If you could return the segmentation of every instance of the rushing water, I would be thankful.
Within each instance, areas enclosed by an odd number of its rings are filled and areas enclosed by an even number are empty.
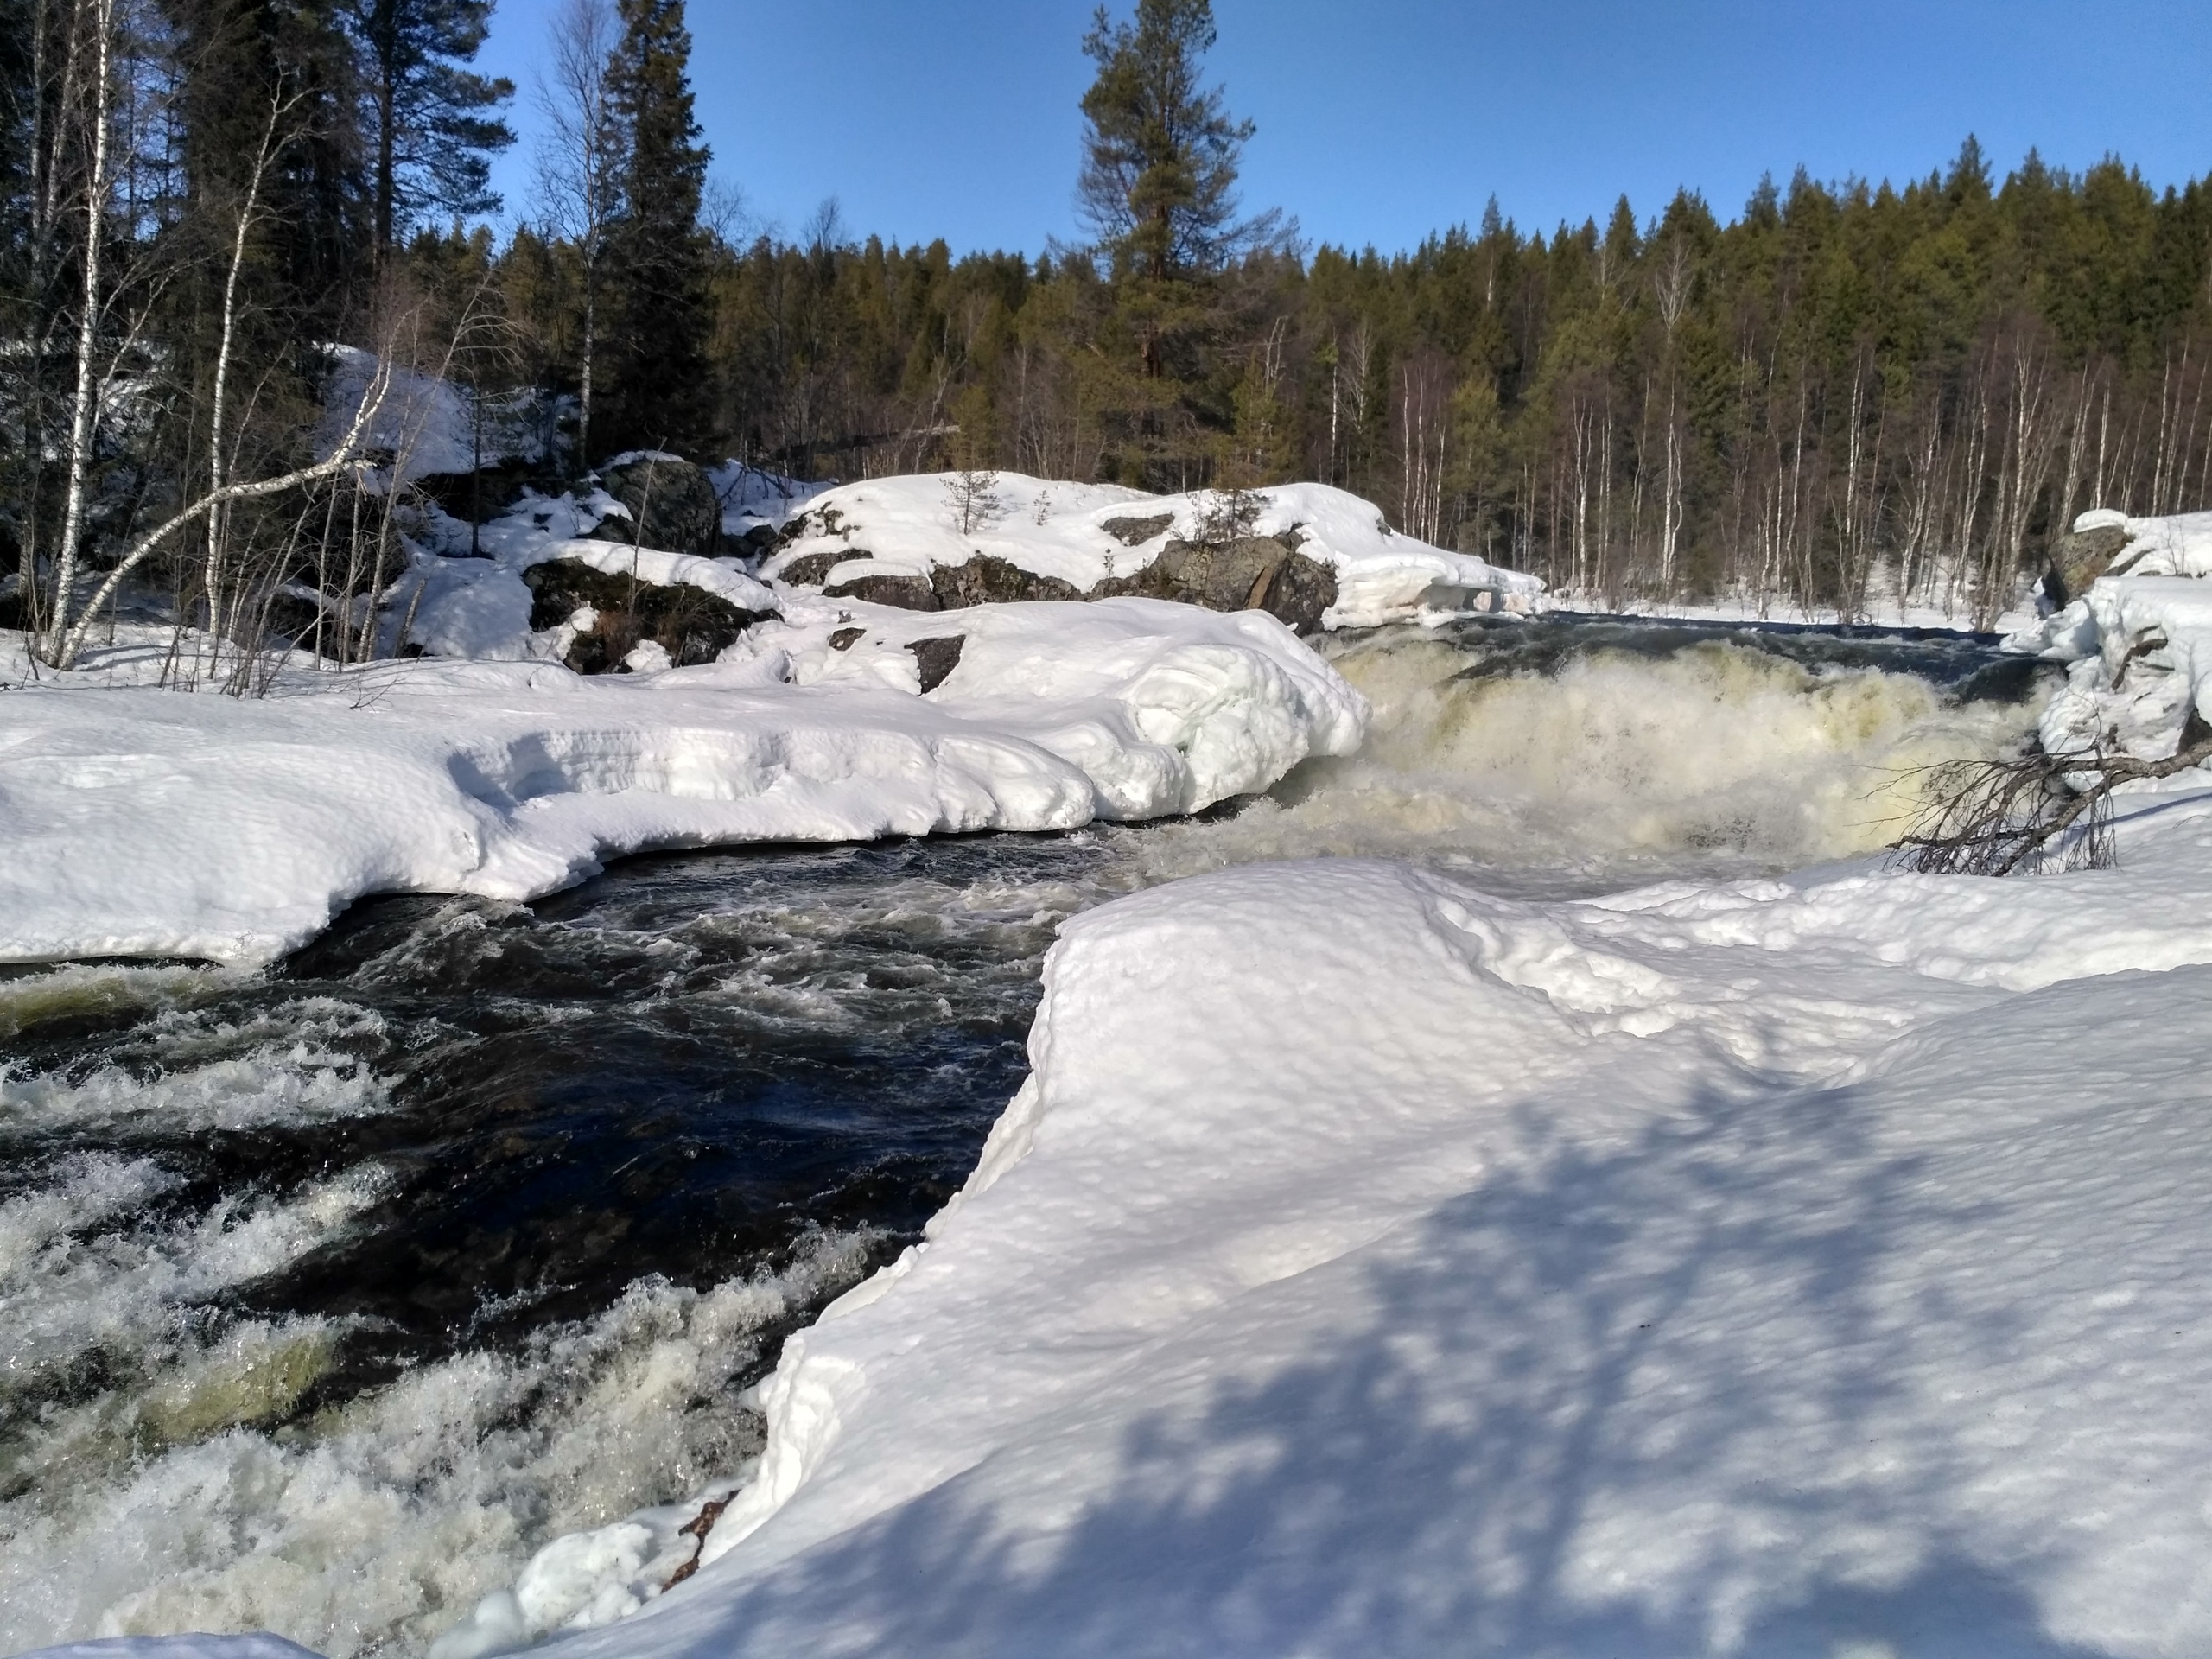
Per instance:
[[[1894,836],[1925,764],[2005,741],[2031,718],[2037,669],[1961,637],[1547,619],[1338,638],[1325,648],[1378,709],[1363,755],[1303,767],[1268,798],[1178,823],[1077,833],[632,859],[587,886],[525,906],[413,896],[365,902],[280,969],[254,976],[183,966],[79,966],[0,979],[0,1652],[87,1634],[270,1627],[331,1654],[418,1650],[547,1540],[742,1473],[760,1427],[743,1399],[786,1332],[903,1244],[964,1177],[994,1117],[1019,1084],[1043,952],[1067,914],[1151,881],[1252,859],[1373,853],[1440,863],[1510,891],[1563,896],[1674,874],[1728,875],[1865,852]]]

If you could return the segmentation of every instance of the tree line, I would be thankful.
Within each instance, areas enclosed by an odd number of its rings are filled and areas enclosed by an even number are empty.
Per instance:
[[[1204,69],[1215,30],[1207,0],[1138,0],[1126,18],[1101,12],[1080,45],[1095,66],[1074,188],[1087,239],[1030,254],[898,245],[849,233],[833,201],[796,233],[751,229],[713,185],[693,105],[683,0],[565,0],[546,41],[533,185],[503,241],[480,225],[513,88],[474,70],[492,0],[17,0],[0,12],[0,302],[9,315],[0,368],[0,596],[62,661],[132,582],[160,589],[215,638],[255,639],[279,606],[307,604],[337,661],[373,650],[374,594],[401,564],[409,519],[372,406],[410,372],[458,385],[479,415],[527,410],[543,430],[533,464],[549,484],[641,446],[817,478],[960,467],[1185,490],[1319,478],[1374,499],[1396,530],[1523,569],[1605,602],[1718,593],[1853,615],[1897,593],[1986,623],[2082,508],[2173,512],[2212,501],[2212,199],[2201,181],[2158,192],[2116,157],[2075,175],[2027,156],[2001,177],[1971,137],[1947,165],[1904,182],[1769,181],[1726,219],[1695,193],[1527,233],[1497,210],[1400,253],[1308,245],[1281,214],[1243,211],[1237,164],[1253,130]],[[351,424],[327,413],[337,343],[365,348],[376,365]]]

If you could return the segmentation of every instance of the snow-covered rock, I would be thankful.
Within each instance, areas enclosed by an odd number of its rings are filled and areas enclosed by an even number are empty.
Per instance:
[[[854,583],[906,581],[927,586],[933,572],[992,560],[1084,595],[1136,576],[1162,558],[1172,544],[1221,541],[1224,498],[1211,490],[1154,497],[1119,486],[1057,482],[1000,473],[981,512],[970,512],[965,530],[953,474],[873,480],[840,486],[816,497],[761,574],[836,590]],[[1319,620],[1325,626],[1363,626],[1482,610],[1524,610],[1538,603],[1543,587],[1538,580],[1394,533],[1375,505],[1332,486],[1301,482],[1260,491],[1249,522],[1234,527],[1238,537],[1274,538],[1329,570],[1336,583],[1335,600]]]
[[[2157,518],[2134,518],[2098,510],[2076,518],[2074,536],[2124,535],[2083,593],[2042,620],[2008,637],[2007,646],[2070,664],[2068,684],[2046,709],[2041,726],[2042,746],[2054,755],[2120,750],[2145,760],[2164,760],[2204,731],[2212,699],[2212,512]]]
[[[1196,810],[1232,794],[1266,788],[1308,753],[1349,753],[1363,730],[1365,702],[1274,620],[1128,599],[1092,607],[1001,607],[963,618],[970,635],[956,671],[925,699],[896,613],[861,624],[867,648],[833,653],[834,607],[708,665],[586,679],[550,664],[387,662],[340,676],[291,671],[260,701],[103,685],[91,674],[8,690],[0,763],[0,961],[136,955],[259,962],[297,946],[365,893],[431,890],[522,899],[582,880],[607,856],[652,848],[1000,830],[1041,830]],[[756,584],[711,566],[741,600]],[[488,584],[512,570],[482,560]],[[618,563],[629,550],[587,544]]]

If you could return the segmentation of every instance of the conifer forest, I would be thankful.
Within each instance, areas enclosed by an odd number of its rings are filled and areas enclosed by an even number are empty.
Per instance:
[[[1521,226],[1489,205],[1405,251],[1310,244],[1287,203],[1241,200],[1237,162],[1254,130],[1205,63],[1216,29],[1206,0],[1142,0],[1071,42],[1096,68],[1069,176],[1086,241],[986,252],[888,244],[825,207],[800,228],[752,225],[716,180],[744,181],[745,156],[709,157],[695,118],[683,0],[572,0],[557,14],[541,84],[521,89],[477,72],[491,0],[12,0],[0,13],[0,292],[8,349],[0,361],[0,606],[38,630],[54,662],[132,592],[156,593],[225,633],[260,627],[289,595],[343,610],[395,560],[392,497],[364,494],[375,423],[333,417],[337,381],[435,376],[467,397],[483,444],[474,473],[573,481],[613,454],[651,447],[808,480],[976,467],[1173,490],[1318,479],[1376,501],[1395,530],[1606,601],[1729,594],[1861,615],[1873,594],[1914,596],[1987,626],[2075,513],[2096,505],[2149,515],[2202,505],[2212,491],[2212,194],[2203,181],[2156,192],[2119,156],[2077,174],[1963,143],[1914,179],[1822,181],[1783,169],[1745,201],[1600,201],[1580,224]],[[498,201],[488,182],[518,98],[545,116],[528,200]],[[482,491],[425,480],[459,513]]]

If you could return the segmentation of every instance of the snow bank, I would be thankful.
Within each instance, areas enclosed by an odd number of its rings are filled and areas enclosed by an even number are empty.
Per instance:
[[[2145,760],[2171,757],[2212,707],[2212,512],[2157,518],[2133,518],[2102,510],[2082,514],[2075,524],[2076,533],[2113,527],[2129,537],[2109,567],[2082,595],[2047,618],[2008,637],[2006,646],[2069,663],[2069,684],[2045,711],[2040,741],[2054,754],[2117,748]]]
[[[1119,486],[1044,480],[1007,472],[996,475],[994,509],[963,534],[949,489],[952,475],[927,474],[868,480],[829,490],[810,501],[804,529],[762,567],[771,578],[842,555],[820,578],[828,586],[867,575],[920,575],[986,555],[1088,592],[1109,577],[1126,577],[1150,565],[1171,539],[1204,539],[1203,525],[1220,511],[1222,498],[1211,490],[1154,497]],[[1329,566],[1338,577],[1338,599],[1323,620],[1328,626],[1364,626],[1482,609],[1526,609],[1537,602],[1543,586],[1537,579],[1394,533],[1373,504],[1327,485],[1300,483],[1269,487],[1248,534],[1295,539],[1299,551]]]
[[[2182,1655],[2212,1644],[2212,1524],[2201,1475],[2212,1453],[2203,1012],[2212,991],[2212,797],[2136,797],[2125,870],[2011,882],[1839,872],[1789,881],[1658,887],[1587,904],[1515,905],[1403,867],[1350,861],[1246,868],[1147,892],[1066,924],[1031,1042],[1035,1071],[929,1238],[791,1340],[764,1394],[771,1427],[760,1471],[707,1533],[702,1571],[671,1592],[572,1541],[560,1605],[644,1615],[563,1641],[570,1659],[693,1653],[887,1655],[1859,1653]],[[515,1624],[504,1602],[440,1644],[454,1656],[600,1617]]]
[[[0,961],[131,955],[260,962],[298,946],[356,896],[384,891],[437,891],[523,899],[575,882],[619,853],[732,842],[840,840],[988,830],[1043,830],[1194,810],[1231,794],[1266,787],[1308,753],[1348,753],[1362,735],[1365,703],[1272,619],[1123,600],[1093,607],[1022,606],[961,613],[977,639],[974,656],[931,697],[864,664],[909,652],[884,635],[864,654],[832,658],[828,639],[839,612],[749,641],[749,652],[712,666],[585,679],[550,664],[391,662],[343,676],[289,673],[264,701],[100,686],[92,674],[9,691],[0,757]]]
[[[399,483],[436,474],[463,474],[512,459],[537,460],[544,453],[538,394],[531,390],[486,401],[480,429],[469,390],[435,376],[404,367],[393,370],[381,402],[371,418],[361,448],[391,457],[382,476]],[[357,346],[332,346],[333,372],[323,399],[322,454],[333,453],[356,417],[378,370],[378,356]]]

